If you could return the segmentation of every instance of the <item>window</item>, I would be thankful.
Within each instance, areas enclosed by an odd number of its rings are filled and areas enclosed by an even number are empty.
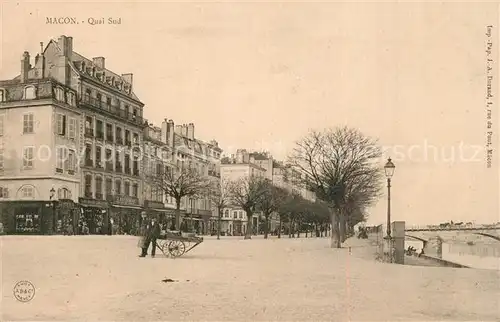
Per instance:
[[[224,217],[226,218],[229,217],[229,210],[226,209],[224,213]]]
[[[4,187],[0,187],[0,198],[8,198],[8,188]]]
[[[77,121],[75,118],[71,118],[69,119],[68,134],[70,139],[75,139],[76,137],[76,133]]]
[[[68,153],[68,157],[66,161],[66,169],[70,174],[74,174],[76,162],[76,157],[75,159],[76,154],[75,151],[71,150],[69,150]]]
[[[55,96],[56,100],[57,100],[61,102],[65,102],[65,94],[64,89],[60,87],[56,87],[55,90]]]
[[[26,169],[30,169],[33,167],[34,151],[34,147],[24,147],[23,152],[23,168]]]
[[[4,130],[4,121],[5,117],[4,115],[0,115],[0,136],[3,136]]]
[[[24,99],[35,99],[36,97],[35,87],[33,86],[28,86],[24,88]]]
[[[86,175],[85,176],[85,185],[84,190],[85,188],[84,195],[87,198],[92,198],[92,175],[88,174]]]
[[[57,117],[57,134],[64,136],[66,133],[66,115],[60,114],[58,112]]]
[[[110,108],[112,104],[112,101],[111,97],[107,97],[106,100],[107,107]]]
[[[23,133],[26,134],[30,134],[34,132],[34,115],[33,113],[23,114]]]
[[[61,188],[59,189],[58,190],[58,199],[70,199],[72,198],[70,189],[65,188]]]
[[[241,211],[239,211],[239,218],[242,219],[243,219],[243,212]]]
[[[95,154],[96,166],[98,167],[102,167],[101,161],[102,157],[102,150],[101,146],[96,146],[95,149]]]
[[[4,152],[2,147],[0,147],[0,171],[3,171],[4,169]]]
[[[101,200],[103,196],[102,193],[102,187],[103,181],[101,176],[96,176],[95,181],[95,185],[96,199],[97,199]]]
[[[97,120],[96,123],[96,137],[100,139],[103,139],[104,137],[104,125],[102,121],[101,120]]]
[[[21,189],[21,197],[24,198],[34,198],[34,187],[32,186],[23,186]]]
[[[112,124],[106,124],[106,139],[107,141],[111,141],[112,143],[113,139],[113,131]]]
[[[135,144],[139,144],[139,135],[137,133],[133,133],[133,143]]]
[[[118,178],[115,182],[115,194],[117,195],[121,195],[121,182]]]
[[[233,218],[236,219],[238,218],[237,211],[233,211]]]
[[[112,194],[112,179],[110,178],[106,178],[105,184],[105,188],[106,194],[107,196],[111,196]]]
[[[58,146],[56,150],[56,172],[63,172],[65,162],[68,158],[68,150],[63,146]]]
[[[75,98],[75,93],[74,93],[70,91],[68,91],[66,96],[67,100],[66,102],[70,105],[74,106],[76,105]]]
[[[86,90],[86,95],[90,97],[92,96],[92,90],[88,88]]]
[[[5,92],[5,91],[4,89],[0,89],[0,102],[6,101],[5,100],[5,95],[6,97]]]
[[[125,196],[129,196],[130,194],[130,183],[127,181],[125,181],[124,184],[124,194]]]
[[[97,92],[96,98],[98,106],[100,107],[102,103],[102,94],[98,93]]]
[[[137,183],[133,183],[132,188],[132,196],[134,197],[138,197],[138,185]]]

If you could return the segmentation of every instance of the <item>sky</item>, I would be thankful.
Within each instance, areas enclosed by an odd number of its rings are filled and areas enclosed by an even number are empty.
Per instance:
[[[384,150],[384,158],[391,156],[396,164],[391,193],[391,219],[418,225],[454,221],[486,223],[499,221],[498,104],[496,97],[498,82],[498,5],[491,3],[474,4],[458,3],[406,3],[250,2],[107,2],[36,2],[8,1],[1,4],[0,80],[11,78],[19,74],[21,53],[27,49],[33,57],[39,52],[40,44],[62,35],[73,36],[73,50],[89,58],[105,56],[107,68],[119,74],[134,73],[134,91],[145,104],[144,115],[149,121],[159,125],[164,118],[173,119],[176,124],[195,122],[195,136],[203,140],[216,139],[227,153],[234,153],[235,149],[268,150],[278,159],[285,159],[296,141],[313,129],[319,130],[347,125],[377,139]],[[493,76],[492,127],[494,149],[491,168],[487,168],[485,153],[486,131],[486,39],[492,39]],[[370,211],[369,224],[383,223],[386,217],[387,201],[385,195]],[[74,17],[80,24],[46,24],[47,17]],[[120,25],[89,25],[89,19],[111,18],[122,20]],[[486,35],[488,25],[493,25],[491,38]]]

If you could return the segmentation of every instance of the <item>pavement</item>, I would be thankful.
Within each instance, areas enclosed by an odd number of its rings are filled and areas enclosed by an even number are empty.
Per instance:
[[[0,310],[0,320],[117,321],[365,321],[500,321],[500,271],[413,266],[380,263],[373,260],[373,247],[368,240],[349,239],[341,249],[330,249],[328,238],[281,238],[244,240],[240,238],[207,239],[192,251],[177,259],[160,257],[138,258],[137,238],[132,236],[0,236],[2,291]],[[29,302],[19,302],[13,295],[14,284],[21,280],[31,281],[36,290],[35,295]]]

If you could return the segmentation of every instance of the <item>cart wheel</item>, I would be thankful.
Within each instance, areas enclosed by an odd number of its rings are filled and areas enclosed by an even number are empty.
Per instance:
[[[167,241],[166,240],[164,241],[158,242],[158,245],[164,255],[164,256],[168,257],[169,256],[168,245]]]
[[[174,257],[178,257],[184,254],[185,250],[185,246],[184,242],[177,240],[173,240],[175,241],[170,241],[170,243],[168,245],[168,250],[171,256]]]

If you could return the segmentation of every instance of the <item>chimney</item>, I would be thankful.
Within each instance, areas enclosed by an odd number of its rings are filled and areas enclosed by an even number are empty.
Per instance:
[[[195,126],[194,128],[194,123],[189,123],[187,127],[187,137],[192,140],[194,140],[194,132]]]
[[[168,127],[167,136],[168,134],[168,140],[167,144],[168,142],[172,148],[173,147],[174,141],[174,124],[173,120],[169,119],[167,123]]]
[[[176,125],[175,128],[175,133],[179,135],[182,135],[182,129],[183,131],[182,126],[183,125]]]
[[[28,74],[30,67],[30,56],[28,51],[25,51],[23,54],[21,61],[21,83],[23,83],[27,81],[28,79]]]
[[[72,57],[73,47],[73,38],[71,37],[67,37],[63,35],[61,37],[60,35],[58,42],[63,54],[63,56],[70,58]]]
[[[98,67],[98,68],[105,69],[105,58],[103,57],[94,57],[93,60],[94,65]]]
[[[40,56],[38,53],[35,57],[35,66],[36,66],[39,60]]]

